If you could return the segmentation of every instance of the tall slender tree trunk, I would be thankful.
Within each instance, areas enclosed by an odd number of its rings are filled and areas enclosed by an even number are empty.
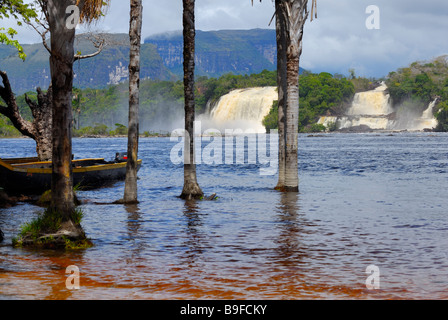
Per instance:
[[[281,12],[282,0],[275,0],[276,16],[276,29],[277,51],[277,68],[278,100],[278,129],[279,141],[278,150],[279,164],[278,172],[279,176],[277,185],[274,189],[280,190],[284,190],[285,184],[285,148],[286,144],[285,137],[285,120],[287,83],[286,80],[286,33],[285,17]]]
[[[52,208],[58,211],[62,216],[64,221],[68,221],[75,207],[74,202],[73,181],[71,161],[72,157],[72,97],[73,75],[74,49],[75,29],[66,27],[66,19],[70,16],[66,11],[68,6],[77,4],[81,11],[84,1],[77,2],[76,0],[48,0],[47,5],[49,23],[51,35],[51,47],[50,66],[52,83],[53,97],[52,127],[53,135],[52,140],[53,144],[52,153]]]
[[[128,157],[126,169],[124,200],[125,203],[138,203],[137,180],[137,171],[139,132],[139,95],[140,73],[140,56],[141,40],[142,18],[142,0],[131,0],[129,38],[130,36],[130,52],[129,75],[129,109],[128,144]]]
[[[194,156],[195,151],[194,146],[194,131],[195,109],[195,101],[194,90],[195,84],[194,80],[195,56],[195,0],[183,0],[183,27],[184,49],[184,85],[185,107],[185,139],[184,162],[184,184],[182,193],[180,197],[185,199],[198,198],[202,197],[203,193],[197,182],[196,168]]]
[[[298,62],[292,57],[288,57],[287,78],[288,82],[287,93],[286,128],[286,143],[285,166],[285,184],[284,189],[287,191],[298,192],[298,185],[299,181],[298,176],[298,115],[299,117],[298,101],[299,91],[298,84],[294,83],[298,81]]]
[[[285,19],[287,29],[286,36],[287,47],[286,52],[287,64],[286,68],[287,82],[286,137],[285,174],[285,190],[292,192],[299,192],[298,162],[298,135],[299,101],[299,63],[302,50],[303,28],[308,15],[307,4],[309,0],[285,0],[282,12]]]

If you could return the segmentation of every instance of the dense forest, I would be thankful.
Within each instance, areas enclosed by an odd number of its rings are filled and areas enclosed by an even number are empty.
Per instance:
[[[448,63],[445,56],[423,62],[414,62],[409,66],[390,73],[385,80],[395,108],[422,108],[438,97],[438,102],[435,115],[439,122],[436,131],[448,131]],[[299,78],[300,96],[299,132],[316,132],[328,129],[316,123],[321,115],[341,115],[349,106],[355,93],[371,89],[374,80],[355,76],[353,70],[350,76],[334,75],[325,72],[317,74],[305,71]],[[128,114],[127,105],[128,86],[126,82],[103,89],[74,89],[73,98],[74,136],[105,135],[126,135]],[[183,116],[183,81],[157,81],[148,79],[141,82],[140,101],[140,133],[147,136],[158,133],[168,134],[171,130],[184,126],[180,121]],[[234,89],[264,86],[276,86],[276,72],[265,70],[258,74],[242,75],[226,74],[218,78],[210,78],[203,76],[196,78],[196,114],[206,113],[211,105],[219,100],[219,98]],[[0,137],[21,136],[5,117],[0,116]],[[277,104],[275,100],[273,107],[263,123],[268,130],[277,128]],[[31,113],[25,102],[25,95],[16,97],[25,118],[31,119]],[[36,92],[27,92],[28,97],[36,99]]]

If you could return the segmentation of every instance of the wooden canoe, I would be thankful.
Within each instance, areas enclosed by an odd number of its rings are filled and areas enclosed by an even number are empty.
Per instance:
[[[39,162],[37,158],[26,158],[0,159],[0,187],[10,194],[41,194],[50,189],[51,185],[52,165],[51,161],[45,162]],[[105,161],[103,157],[97,159],[90,159],[72,160],[74,186],[78,186],[82,189],[92,189],[106,186],[118,181],[125,179],[126,171],[126,161]],[[141,166],[142,160],[138,160],[138,170]]]

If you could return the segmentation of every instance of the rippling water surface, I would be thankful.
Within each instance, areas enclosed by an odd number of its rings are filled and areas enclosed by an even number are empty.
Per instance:
[[[139,204],[135,206],[104,205],[122,197],[124,182],[99,190],[79,192],[85,217],[82,224],[94,244],[93,248],[78,252],[35,251],[11,248],[11,240],[19,231],[20,225],[32,219],[42,209],[26,203],[7,209],[0,209],[0,227],[7,237],[0,247],[0,299],[448,299],[448,198],[445,193],[448,188],[448,135],[428,133],[399,133],[395,134],[334,134],[299,137],[300,194],[283,194],[273,190],[278,176],[260,176],[258,165],[198,165],[198,181],[206,194],[218,193],[217,201],[185,202],[179,198],[183,181],[183,167],[170,162],[170,152],[175,143],[166,138],[141,138],[140,155],[144,164],[139,173]],[[127,139],[74,139],[75,157],[99,157],[112,158],[116,151],[126,150]],[[25,139],[0,140],[1,157],[33,156],[35,147],[33,141]],[[80,290],[70,291],[66,289],[66,267],[74,264],[80,268]],[[376,265],[380,272],[380,290],[366,289],[366,267]]]

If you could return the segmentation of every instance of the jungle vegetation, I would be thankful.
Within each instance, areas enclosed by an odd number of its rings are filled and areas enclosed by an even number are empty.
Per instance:
[[[338,75],[323,72],[318,74],[305,71],[299,77],[300,97],[299,132],[314,132],[326,129],[316,124],[320,116],[330,114],[342,114],[349,105],[355,93],[371,89],[376,79]],[[391,72],[385,80],[395,106],[402,105],[406,108],[416,104],[411,101],[419,102],[419,105],[426,106],[438,96],[438,102],[435,115],[439,122],[437,131],[448,131],[448,65],[446,57],[440,57],[429,61],[412,63],[410,66]],[[74,88],[73,102],[74,120],[74,136],[100,135],[104,136],[127,135],[127,127],[122,119],[127,119],[127,110],[126,106],[128,91],[128,83],[122,83],[102,89],[82,89]],[[276,71],[265,70],[258,74],[242,75],[226,74],[218,78],[198,77],[195,82],[195,105],[197,114],[207,113],[207,105],[217,102],[221,96],[235,89],[263,86],[276,86]],[[146,129],[145,122],[157,113],[167,109],[169,114],[183,111],[183,81],[162,81],[145,79],[141,81],[140,96],[140,116],[142,127]],[[21,137],[20,133],[15,129],[7,118],[0,116],[0,137]],[[271,112],[264,120],[264,124],[267,129],[277,129],[277,102],[274,102]],[[31,112],[25,101],[25,95],[21,95],[16,98],[23,116],[27,121],[32,119]],[[37,100],[36,92],[27,92],[29,98]],[[150,130],[145,130],[140,134],[148,136],[156,134]]]

